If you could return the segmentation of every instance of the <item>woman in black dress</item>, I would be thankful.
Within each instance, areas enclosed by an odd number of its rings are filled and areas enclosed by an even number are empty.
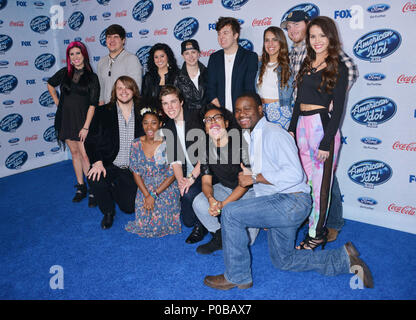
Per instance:
[[[83,176],[86,175],[90,167],[90,163],[84,147],[84,142],[88,134],[89,127],[94,114],[95,108],[98,104],[100,87],[97,75],[92,71],[87,50],[84,44],[75,40],[69,44],[66,51],[66,56],[67,66],[55,73],[48,81],[47,87],[50,94],[58,108],[57,109],[55,120],[55,132],[59,142],[69,147],[77,182],[76,186],[77,190],[72,202],[78,202],[86,197],[87,191]],[[96,202],[90,192],[89,202],[89,206],[96,206]],[[60,97],[58,98],[55,87],[60,85]]]

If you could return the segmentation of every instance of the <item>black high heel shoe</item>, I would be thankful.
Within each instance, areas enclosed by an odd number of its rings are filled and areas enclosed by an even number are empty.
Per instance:
[[[85,184],[77,184],[75,186],[77,190],[75,195],[73,199],[72,198],[72,202],[79,202],[87,196],[87,189]]]
[[[328,240],[327,235],[328,235],[328,231],[325,227],[324,229],[320,234],[315,237],[311,237],[307,233],[305,239],[300,243],[298,247],[295,248],[298,250],[314,250],[320,246],[322,246],[323,251]]]

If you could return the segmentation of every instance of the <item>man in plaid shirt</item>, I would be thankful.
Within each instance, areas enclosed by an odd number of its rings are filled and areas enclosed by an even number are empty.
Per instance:
[[[301,10],[298,10],[290,12],[285,21],[281,22],[280,28],[287,30],[289,38],[291,39],[293,43],[291,51],[289,52],[290,64],[290,68],[295,78],[296,77],[307,54],[306,43],[306,31],[310,18],[308,14]],[[338,233],[341,229],[344,223],[342,215],[342,205],[341,194],[336,176],[334,174],[331,197],[331,202],[326,225],[328,229],[328,242],[336,240]],[[339,53],[342,63],[343,61],[348,69],[348,78],[349,82],[348,91],[359,76],[358,68],[353,61],[342,49]],[[293,94],[296,101],[297,89],[296,87]]]

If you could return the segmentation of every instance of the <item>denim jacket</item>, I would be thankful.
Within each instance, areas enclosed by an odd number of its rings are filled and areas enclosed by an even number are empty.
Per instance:
[[[279,102],[281,106],[290,106],[293,111],[294,102],[293,99],[293,89],[294,91],[293,83],[294,79],[293,75],[291,75],[288,81],[288,86],[284,87],[285,88],[280,88],[280,83],[281,67],[279,66],[278,65],[277,74],[279,89]],[[259,61],[258,66],[258,70],[256,75],[255,82],[256,91],[258,94],[258,90],[257,86],[260,70],[261,65],[261,61]]]

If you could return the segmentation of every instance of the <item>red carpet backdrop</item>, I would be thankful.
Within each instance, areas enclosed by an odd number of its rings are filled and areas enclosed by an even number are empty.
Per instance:
[[[296,9],[305,10],[310,16],[325,15],[334,19],[339,28],[345,52],[352,57],[359,68],[360,76],[350,91],[342,127],[343,143],[337,175],[343,195],[345,217],[351,219],[412,233],[416,233],[416,88],[416,61],[413,57],[416,50],[414,31],[416,24],[416,0],[344,1],[317,0],[313,2],[264,0],[66,0],[58,1],[0,0],[0,177],[17,173],[67,159],[67,154],[60,150],[54,137],[53,121],[56,109],[46,87],[46,80],[65,64],[64,56],[66,47],[72,40],[80,40],[87,45],[94,69],[100,57],[108,53],[104,41],[104,28],[114,23],[123,25],[127,32],[126,50],[136,53],[144,67],[151,46],[157,42],[165,42],[172,47],[180,64],[184,61],[180,55],[180,41],[193,37],[199,41],[201,49],[201,61],[207,65],[209,55],[219,48],[216,37],[215,23],[219,16],[232,16],[238,18],[242,25],[240,45],[261,54],[263,30],[272,24],[278,26],[289,12]]]

